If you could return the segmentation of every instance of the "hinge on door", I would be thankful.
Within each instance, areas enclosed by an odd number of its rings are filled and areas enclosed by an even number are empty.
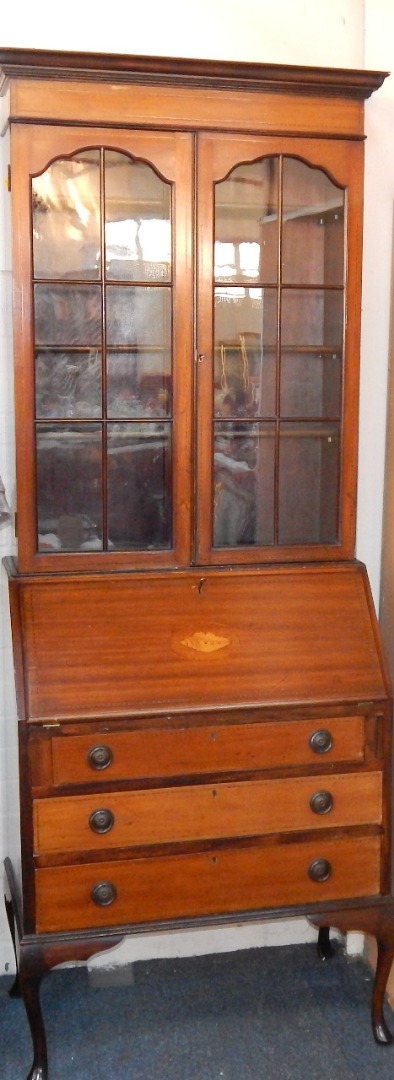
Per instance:
[[[7,185],[7,189],[10,193],[11,191],[11,166],[12,165],[8,164],[7,177],[7,182],[6,180]]]
[[[19,512],[15,511],[14,518],[14,528],[15,536],[17,539],[18,535],[18,513]]]

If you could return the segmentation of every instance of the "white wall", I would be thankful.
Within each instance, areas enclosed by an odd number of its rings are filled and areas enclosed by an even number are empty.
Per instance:
[[[366,136],[365,196],[361,362],[357,555],[367,564],[376,605],[379,597],[381,540],[384,479],[385,426],[390,324],[390,296],[391,292],[394,184],[394,5],[391,0],[365,0],[365,68],[393,71],[376,95],[372,96],[366,104]]]
[[[26,0],[3,11],[0,24],[3,47],[45,48],[178,56],[347,67],[394,68],[394,6],[391,0],[268,0],[188,0],[151,0],[136,13],[136,5],[125,5],[123,0],[108,3],[71,0],[61,10],[50,0],[41,0],[39,7]],[[391,78],[366,107],[368,130],[365,217],[365,263],[363,309],[362,379],[358,538],[358,555],[366,561],[376,599],[379,591],[380,559],[389,309],[389,280],[392,194],[394,185],[393,106],[394,82]],[[245,947],[249,945],[305,940],[312,933],[302,919],[273,926],[257,926],[149,937],[143,935],[129,943],[121,958]],[[9,369],[11,358],[10,337],[4,314],[9,312],[10,263],[3,243],[4,219],[0,212],[0,311],[4,313],[0,325],[0,471],[7,483],[9,496],[13,497],[12,458],[12,430]],[[4,635],[0,652],[4,667],[4,697],[0,727],[0,749],[9,741],[10,723],[14,714],[12,668],[9,641]],[[0,841],[6,854],[5,834],[7,785],[14,782],[14,765],[5,781],[4,752],[0,752],[0,795],[2,802]],[[12,958],[7,931],[0,921],[0,975]],[[7,526],[0,526],[0,553],[12,551],[12,537]],[[3,618],[7,619],[6,605],[3,592]],[[2,181],[0,187],[3,199],[8,199]]]
[[[150,0],[144,5],[130,4],[128,8],[122,0],[113,0],[109,6],[106,0],[70,0],[60,9],[49,0],[41,0],[38,7],[27,0],[23,0],[9,11],[9,4],[2,13],[0,28],[3,46],[62,49],[208,58],[358,67],[363,67],[363,0],[269,0],[205,0]]]

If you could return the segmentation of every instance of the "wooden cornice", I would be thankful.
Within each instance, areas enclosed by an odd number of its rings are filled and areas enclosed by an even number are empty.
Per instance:
[[[0,92],[4,92],[9,78],[64,80],[75,79],[102,82],[115,80],[119,83],[136,82],[160,85],[201,86],[219,89],[268,91],[272,92],[324,96],[337,96],[365,100],[383,84],[388,72],[244,62],[128,55],[3,48],[0,52]]]

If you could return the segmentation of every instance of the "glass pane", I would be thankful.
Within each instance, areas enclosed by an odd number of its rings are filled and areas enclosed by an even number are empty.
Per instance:
[[[282,246],[282,279],[284,283],[322,284],[339,286],[343,284],[344,268],[344,192],[322,170],[313,168],[294,158],[283,157],[283,223]]]
[[[162,356],[162,370],[168,370],[171,345],[171,289],[167,287],[135,287],[109,286],[106,291],[107,305],[107,343],[111,346],[142,346],[142,354],[146,347]]]
[[[105,154],[105,218],[106,268],[107,278],[114,279],[149,281],[171,280],[171,185],[160,178],[151,166],[140,161],[136,161],[120,153],[107,150]]]
[[[239,423],[216,422],[214,428],[214,547],[221,547],[273,543],[274,499],[274,469],[275,445],[273,424]]]
[[[101,416],[101,353],[97,350],[67,353],[48,351],[38,352],[36,356],[36,414],[38,418],[92,418]]]
[[[75,551],[102,550],[101,531],[101,428],[99,424],[67,425],[37,424],[37,494],[38,516],[38,551],[55,551],[62,550]]]
[[[339,418],[341,410],[341,381],[342,363],[340,354],[316,352],[312,353],[288,351],[282,352],[281,369],[281,417],[316,417]]]
[[[338,540],[337,527],[339,476],[339,424],[324,425],[311,423],[306,425],[294,424],[282,424],[279,457],[279,544],[334,543]]]
[[[34,290],[35,308],[35,339],[37,344],[48,345],[77,346],[86,345],[86,346],[101,345],[101,286],[64,285],[36,285]]]
[[[249,164],[239,165],[230,173],[229,177],[215,185],[215,281],[239,282],[256,281],[268,283],[277,282],[278,240],[278,211],[279,199],[278,176],[278,158],[271,157]]]
[[[256,288],[220,288],[215,289],[215,362],[214,369],[215,391],[215,416],[252,416],[259,415],[272,416],[275,410],[275,387],[277,320],[277,290]]]
[[[133,549],[152,550],[171,547],[172,492],[171,487],[171,426],[168,422],[158,423],[140,423],[108,424],[108,527],[111,546],[118,549]]]
[[[341,353],[343,334],[343,294],[341,290],[294,289],[290,290],[285,289],[282,295],[282,346],[293,345],[305,346],[330,347]]]
[[[44,173],[32,180],[33,250],[34,273],[35,278],[76,278],[97,279],[100,275],[100,150],[86,150],[68,159],[60,159],[50,165]]]
[[[128,350],[123,352],[107,352],[107,412],[109,418],[148,417],[170,416],[171,412],[171,382],[170,355],[147,349],[145,352],[137,348],[134,352]]]

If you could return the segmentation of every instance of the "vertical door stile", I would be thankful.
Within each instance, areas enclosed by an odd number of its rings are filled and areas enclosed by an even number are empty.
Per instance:
[[[277,280],[277,328],[276,351],[276,395],[275,410],[276,414],[275,429],[274,480],[274,543],[278,545],[279,539],[279,483],[280,461],[280,419],[281,407],[280,402],[281,396],[282,362],[282,278],[283,224],[283,155],[279,155],[278,162],[278,181],[279,185],[278,200],[278,219],[277,223],[278,237]]]
[[[212,316],[213,294],[213,254],[214,232],[212,172],[213,168],[213,145],[209,138],[200,137],[197,161],[197,191],[196,195],[197,235],[196,260],[197,264],[197,339],[195,357],[196,401],[196,465],[197,469],[196,486],[197,494],[195,520],[196,525],[195,556],[197,564],[208,561],[211,545],[214,492],[212,488],[212,379],[213,357],[213,321]]]
[[[173,298],[172,353],[173,398],[172,409],[174,492],[173,518],[174,540],[174,556],[178,565],[187,565],[191,562],[194,490],[193,447],[194,433],[193,402],[194,382],[193,361],[195,346],[195,299],[194,270],[195,254],[193,237],[195,221],[194,195],[195,185],[194,139],[192,132],[180,132],[176,134],[173,194],[173,268],[171,277]]]
[[[102,338],[101,354],[102,374],[102,417],[101,428],[102,450],[102,523],[103,549],[108,551],[108,460],[107,456],[108,448],[107,429],[107,340],[106,327],[107,317],[106,294],[106,261],[105,256],[106,250],[105,227],[105,150],[101,147],[100,154],[100,241],[101,263],[101,282]]]
[[[198,191],[198,164],[199,136],[195,132],[192,136],[193,143],[192,152],[193,156],[192,175],[192,257],[193,275],[192,298],[192,355],[190,359],[190,364],[192,377],[191,398],[191,430],[190,463],[191,481],[190,486],[191,504],[190,517],[191,531],[190,558],[192,565],[198,562],[198,459],[198,434],[199,414],[198,410],[199,342],[199,261],[198,242],[199,216],[197,195]]]

